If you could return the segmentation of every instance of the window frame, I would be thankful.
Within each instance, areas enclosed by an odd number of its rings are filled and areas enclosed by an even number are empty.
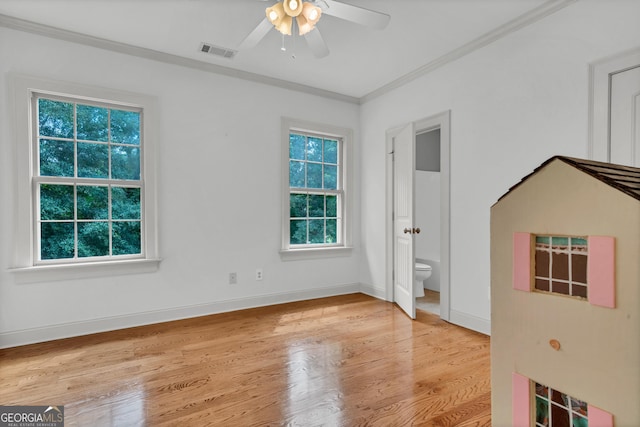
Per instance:
[[[285,260],[303,259],[351,255],[352,249],[351,224],[352,209],[353,143],[353,133],[351,129],[296,119],[283,117],[281,121],[282,184],[281,245],[280,256]],[[290,245],[290,195],[291,191],[289,180],[289,149],[290,133],[297,133],[338,140],[340,145],[338,180],[340,184],[338,190],[309,189],[309,193],[325,193],[340,194],[338,217],[342,218],[338,231],[342,235],[337,239],[342,243],[334,244],[326,244]]]
[[[78,263],[124,259],[140,259],[145,257],[144,248],[145,239],[144,190],[145,185],[144,176],[144,136],[142,132],[144,125],[144,112],[142,108],[104,100],[96,101],[80,100],[74,97],[54,95],[33,90],[31,94],[32,125],[32,162],[33,203],[34,210],[33,233],[34,265],[74,264]],[[115,146],[136,147],[140,153],[140,175],[138,179],[119,179],[108,176],[104,178],[85,177],[79,176],[77,159],[79,150],[79,144],[87,144],[75,136],[68,142],[74,144],[74,176],[60,176],[42,175],[40,171],[40,143],[42,139],[56,141],[56,137],[42,137],[39,132],[39,106],[39,99],[43,99],[74,104],[74,112],[81,105],[135,112],[140,114],[140,142],[136,145],[118,143],[110,140],[98,143],[108,147]],[[43,220],[40,216],[42,198],[41,194],[43,185],[67,185],[73,187],[75,212],[77,210],[78,196],[78,190],[82,187],[106,187],[109,195],[113,187],[126,188],[138,188],[140,192],[140,218],[135,221],[140,223],[140,253],[121,255],[108,254],[103,256],[81,257],[78,253],[78,248],[80,237],[78,230],[81,224],[97,221],[83,219],[74,216],[72,220],[56,221]],[[44,222],[57,222],[73,223],[76,230],[74,234],[74,256],[70,258],[43,259],[41,255],[42,247],[42,234],[41,227]],[[98,221],[112,225],[120,221],[111,219],[112,214],[108,213],[107,217]],[[108,196],[108,212],[112,212],[112,198]],[[77,119],[74,119],[74,136],[77,128]],[[110,232],[110,249],[113,243]]]
[[[125,274],[156,271],[160,261],[158,248],[157,227],[157,192],[155,139],[157,100],[152,96],[21,75],[10,75],[11,103],[15,107],[11,118],[15,153],[13,176],[15,177],[14,194],[14,234],[12,239],[15,249],[10,271],[19,274],[18,281],[43,281],[102,276],[110,274]],[[141,120],[141,134],[144,141],[144,150],[141,146],[141,207],[142,231],[141,252],[139,256],[96,258],[73,262],[67,260],[39,261],[36,229],[38,216],[36,210],[38,206],[37,188],[38,174],[37,130],[32,124],[36,113],[32,99],[36,94],[51,98],[61,97],[81,103],[117,105],[128,108],[140,109],[143,113]]]

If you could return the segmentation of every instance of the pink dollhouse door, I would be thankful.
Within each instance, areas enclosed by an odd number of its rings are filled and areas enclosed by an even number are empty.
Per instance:
[[[414,206],[413,202],[414,194],[414,167],[415,157],[414,127],[411,123],[401,130],[394,138],[393,150],[394,160],[393,170],[394,214],[394,241],[393,245],[394,261],[394,277],[393,281],[394,301],[412,319],[416,318],[414,278],[415,274],[414,243],[413,239],[414,227]]]

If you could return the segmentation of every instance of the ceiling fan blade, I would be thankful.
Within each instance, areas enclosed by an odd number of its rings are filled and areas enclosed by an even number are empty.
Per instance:
[[[314,56],[317,58],[321,58],[325,57],[329,54],[329,50],[318,28],[317,27],[311,31],[304,36],[307,43]]]
[[[385,28],[390,20],[390,16],[386,14],[355,6],[332,0],[320,0],[319,2],[320,6],[324,3],[326,6],[322,8],[323,13],[339,18],[377,29],[381,29]]]
[[[266,35],[270,31],[273,26],[270,21],[265,17],[244,40],[239,44],[238,50],[242,50],[252,48],[256,46]]]

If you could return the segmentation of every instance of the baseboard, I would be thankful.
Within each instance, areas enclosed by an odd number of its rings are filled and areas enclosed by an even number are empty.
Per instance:
[[[490,321],[474,316],[461,312],[454,310],[450,310],[449,322],[462,327],[473,330],[480,333],[487,335],[491,335],[491,328]]]
[[[360,284],[360,286],[359,291],[364,294],[376,298],[387,301],[386,300],[386,289],[382,288],[377,288],[372,285],[366,284]]]
[[[0,348],[7,348],[96,333],[183,319],[239,310],[278,304],[361,292],[362,285],[358,283],[319,288],[309,290],[271,294],[257,296],[161,310],[68,323],[36,328],[0,333]]]

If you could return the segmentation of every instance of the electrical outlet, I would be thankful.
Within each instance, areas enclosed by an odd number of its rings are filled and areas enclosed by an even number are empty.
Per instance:
[[[233,272],[231,273],[229,273],[229,284],[237,284],[237,273]]]
[[[260,281],[263,279],[263,270],[261,269],[256,269],[256,273],[255,280]]]

